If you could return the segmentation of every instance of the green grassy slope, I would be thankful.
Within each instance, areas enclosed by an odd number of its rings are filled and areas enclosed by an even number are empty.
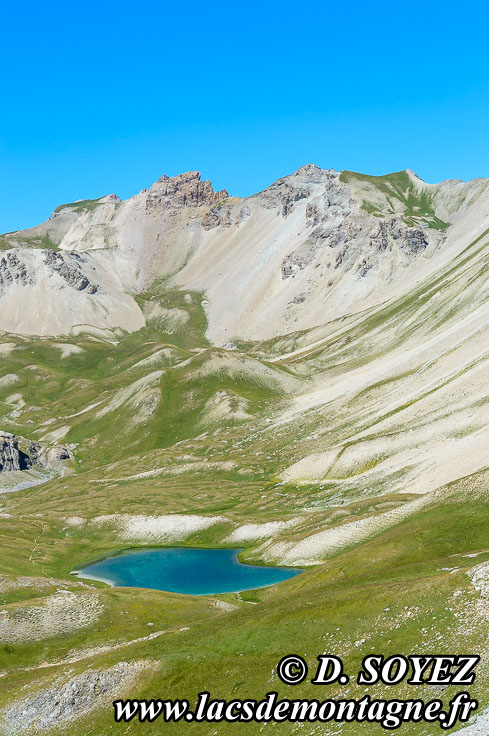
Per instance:
[[[90,631],[75,632],[36,643],[14,643],[0,648],[0,670],[7,669],[9,676],[2,684],[1,706],[13,700],[28,683],[40,685],[60,675],[77,673],[88,667],[107,667],[123,658],[149,658],[159,663],[156,672],[130,692],[133,697],[196,697],[198,692],[209,687],[214,697],[262,697],[268,690],[277,688],[282,697],[291,696],[290,688],[280,686],[270,674],[283,653],[295,652],[306,658],[312,670],[317,653],[330,652],[344,657],[347,672],[356,673],[366,652],[374,651],[389,654],[429,651],[486,652],[486,612],[464,571],[475,563],[470,555],[477,554],[478,563],[489,559],[487,545],[488,505],[488,474],[479,474],[445,490],[438,503],[361,546],[344,552],[288,582],[238,597],[232,594],[219,597],[235,607],[225,612],[212,605],[215,599],[178,596],[159,592],[97,587],[105,611]],[[1,528],[2,569],[15,567],[5,551],[20,532],[22,543],[18,557],[31,557],[29,565],[18,566],[18,572],[66,578],[67,562],[102,549],[95,539],[73,539],[51,522],[39,540],[39,523],[50,518],[37,490],[13,496],[8,507],[14,518]],[[91,654],[72,664],[55,663],[87,647],[121,643],[148,636],[148,622],[155,625],[149,630],[167,632],[155,640],[132,644],[126,649]],[[108,707],[78,723],[77,733],[112,733]],[[294,687],[293,697],[338,696],[346,690],[332,685],[318,693],[311,684]],[[430,697],[432,688],[395,687],[396,697]],[[260,726],[220,726],[219,733],[261,733]],[[485,700],[484,664],[471,694]],[[378,733],[378,726],[344,726],[342,733]],[[394,689],[380,685],[369,689],[371,697],[391,697]],[[296,733],[297,726],[266,726],[271,733]],[[69,513],[80,504],[71,495],[58,512]],[[176,733],[199,733],[199,726],[172,726]],[[405,725],[401,732],[411,734],[426,733],[424,726]],[[9,609],[19,603],[17,594],[3,597]],[[352,684],[347,694],[361,698],[363,689]],[[147,726],[133,723],[129,732],[143,732]],[[53,590],[29,590],[31,596],[47,595]],[[154,725],[155,732],[167,732],[163,726]],[[52,663],[40,670],[32,669],[43,663]],[[450,689],[443,691],[444,699],[453,694]],[[303,732],[315,733],[317,728],[312,726]],[[197,537],[189,543],[203,543]]]
[[[401,204],[403,210],[403,218],[407,225],[414,225],[421,222],[431,228],[443,231],[448,227],[448,223],[443,221],[436,215],[433,203],[433,194],[426,190],[421,190],[415,186],[408,172],[401,171],[381,176],[372,176],[345,170],[340,175],[340,181],[347,184],[356,183],[369,185],[385,198],[386,210],[382,210],[375,202],[365,198],[363,206],[368,213],[381,216],[387,213],[393,214],[396,210],[395,203]]]
[[[192,697],[208,688],[214,697],[262,697],[272,688],[289,697],[361,696],[364,692],[354,685],[317,689],[308,683],[292,689],[278,685],[274,669],[281,656],[293,651],[306,658],[312,670],[318,653],[343,655],[347,671],[354,674],[366,653],[474,652],[484,656],[472,695],[487,704],[487,606],[465,571],[489,559],[488,475],[482,470],[442,487],[421,507],[360,539],[320,555],[321,564],[308,566],[303,575],[272,588],[235,595],[194,597],[137,589],[110,589],[99,582],[85,589],[69,573],[74,567],[111,551],[138,544],[123,539],[115,524],[94,522],[99,516],[189,514],[225,517],[218,523],[178,541],[189,546],[222,546],[237,525],[294,520],[294,525],[280,531],[272,542],[289,546],[320,533],[370,519],[374,521],[418,498],[401,484],[411,461],[395,473],[382,464],[396,454],[390,443],[393,437],[406,449],[409,438],[446,417],[458,421],[456,404],[442,392],[486,360],[467,333],[463,354],[453,353],[453,376],[442,366],[443,349],[393,365],[379,380],[375,362],[437,337],[485,304],[486,237],[472,244],[434,283],[420,284],[414,293],[348,320],[260,345],[240,345],[238,350],[213,349],[205,338],[206,323],[200,294],[168,290],[160,282],[138,299],[151,316],[145,329],[131,335],[34,340],[4,335],[1,341],[0,428],[46,443],[67,442],[76,454],[71,473],[17,493],[0,495],[0,602],[9,616],[19,620],[61,589],[98,598],[102,613],[86,628],[73,627],[34,641],[10,641],[0,640],[0,710],[29,692],[87,670],[107,667],[121,660],[149,659],[157,664],[131,691],[131,697]],[[309,409],[288,415],[296,399],[330,388],[334,380],[361,370],[370,380]],[[338,450],[336,462],[317,479],[287,480],[285,470],[309,454]],[[58,732],[103,736],[117,732],[109,703]],[[378,686],[369,693],[376,697],[433,697],[433,688]],[[265,733],[325,733],[320,725],[269,724]],[[264,562],[267,541],[243,541],[243,559]],[[191,723],[168,728],[158,723],[151,727],[154,733],[214,733]],[[220,725],[216,733],[262,733],[263,726]],[[378,726],[343,725],[330,733],[378,733]],[[476,401],[481,418],[485,399],[464,385],[466,407]],[[378,438],[387,450],[353,454]],[[403,725],[402,734],[427,734],[425,725]],[[409,199],[403,179],[385,183]],[[134,722],[120,732],[146,732],[149,726]],[[479,432],[484,419],[472,420],[466,432]],[[165,632],[149,641],[149,633]]]

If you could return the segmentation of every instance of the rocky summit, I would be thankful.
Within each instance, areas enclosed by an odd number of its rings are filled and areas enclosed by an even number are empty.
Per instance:
[[[150,724],[133,720],[129,726],[114,722],[112,702],[124,698],[186,698],[192,704],[203,691],[218,699],[262,699],[271,689],[290,699],[290,688],[278,682],[277,664],[287,653],[301,656],[313,673],[322,652],[340,657],[351,684],[332,683],[320,695],[307,679],[294,687],[294,698],[363,697],[354,678],[366,655],[469,654],[481,657],[470,695],[481,703],[476,726],[458,723],[464,736],[488,732],[489,643],[487,638],[489,581],[489,179],[427,183],[409,170],[378,176],[306,166],[246,198],[216,190],[196,172],[164,177],[125,202],[114,194],[59,205],[43,224],[0,237],[0,734],[88,734],[147,733]],[[120,549],[182,546],[238,549],[240,562],[300,568],[301,572],[268,587],[213,595],[181,595],[158,589],[107,585],[109,574],[84,578],[95,560],[118,562]],[[421,682],[392,686],[380,681],[367,693],[373,698],[451,699],[462,688]],[[302,723],[304,734],[378,734],[379,723]],[[232,733],[226,726],[185,723],[184,734]],[[418,736],[438,730],[414,721],[400,725],[403,735]],[[297,734],[298,723],[267,724],[270,734]],[[262,733],[263,723],[246,723],[246,734]],[[167,733],[167,723],[153,722],[154,733]]]

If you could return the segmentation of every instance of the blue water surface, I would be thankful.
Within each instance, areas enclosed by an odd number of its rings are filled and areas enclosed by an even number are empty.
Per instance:
[[[267,586],[283,581],[299,574],[303,570],[290,568],[255,566],[241,563],[236,556],[240,549],[216,549],[167,547],[146,549],[128,550],[76,570],[77,576],[105,581],[117,587],[122,586],[150,588],[172,592],[196,595],[214,594],[240,591]]]

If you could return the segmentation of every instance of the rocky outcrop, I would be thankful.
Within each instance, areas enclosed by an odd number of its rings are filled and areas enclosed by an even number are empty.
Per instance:
[[[359,274],[362,278],[366,276],[369,270],[373,267],[371,263],[369,262],[368,258],[363,258],[357,269]]]
[[[282,215],[286,216],[294,209],[294,203],[306,198],[310,198],[316,192],[322,194],[306,204],[306,220],[313,220],[313,225],[326,218],[330,220],[333,216],[340,215],[344,216],[350,212],[354,206],[347,187],[339,181],[339,173],[333,169],[323,170],[311,164],[300,169],[292,176],[282,178],[257,195],[267,208],[282,207]]]
[[[336,268],[344,261],[349,249],[349,242],[361,233],[361,228],[351,221],[345,221],[337,226],[332,226],[325,220],[322,224],[315,228],[308,239],[300,246],[286,256],[282,263],[281,270],[283,279],[289,278],[305,268],[319,256],[325,247],[333,249],[342,246],[341,250],[335,254]],[[309,208],[309,216],[314,223],[320,216],[315,205],[313,209]]]
[[[75,266],[67,264],[63,253],[52,250],[46,250],[44,254],[44,261],[49,268],[59,274],[69,286],[78,291],[85,291],[89,294],[95,294],[99,289],[98,285],[91,282],[88,278],[80,269]],[[71,253],[71,257],[83,264],[83,257],[77,253]]]
[[[339,193],[339,198],[345,202],[345,188],[338,181],[338,173],[334,170],[323,170],[313,165],[307,165],[297,170],[293,176],[284,177],[277,180],[270,186],[261,192],[253,196],[252,199],[258,198],[266,208],[280,207],[284,218],[293,211],[295,203],[310,196],[316,185],[320,184],[328,194],[327,198],[335,199],[335,193]],[[306,217],[310,217],[311,209],[315,207],[315,203],[308,202]]]
[[[68,259],[81,265],[85,262],[83,256],[76,252],[64,253],[49,249],[42,251],[44,262],[50,271],[55,272],[61,276],[68,285],[77,290],[92,294],[96,293],[99,289],[98,285],[92,283],[77,265],[69,264]],[[32,268],[28,268],[27,264],[19,257],[23,251],[11,250],[6,252],[0,259],[0,296],[7,287],[14,284],[25,286],[33,285],[36,281],[36,275]]]
[[[316,258],[317,252],[317,248],[313,242],[308,241],[286,257],[282,263],[281,268],[282,279],[286,279],[292,277],[299,271],[304,269],[308,265]]]
[[[19,471],[28,470],[35,466],[42,468],[55,468],[60,462],[72,459],[73,455],[69,448],[65,445],[55,445],[49,447],[39,442],[35,441],[0,430],[0,472]]]
[[[219,226],[221,222],[221,219],[218,213],[214,210],[210,210],[210,211],[206,213],[202,220],[202,226],[205,230],[209,230]]]
[[[0,727],[5,736],[17,736],[23,732],[40,733],[55,728],[63,727],[74,733],[81,733],[83,729],[78,729],[73,724],[74,720],[86,715],[96,708],[109,705],[112,700],[126,695],[140,673],[158,664],[147,660],[121,661],[103,670],[87,670],[71,677],[66,682],[59,676],[49,687],[38,690],[31,694],[24,695],[1,713]]]
[[[400,242],[400,248],[411,254],[415,254],[426,249],[429,244],[425,234],[422,230],[415,228],[410,228],[405,233]]]
[[[231,227],[233,223],[232,220],[232,208],[223,204],[208,211],[204,216],[202,220],[202,226],[205,231],[217,227]],[[238,223],[239,221],[239,215],[238,217]]]
[[[227,191],[223,190],[215,192],[209,180],[202,181],[200,172],[193,171],[184,173],[174,177],[163,176],[151,186],[146,198],[146,211],[154,211],[187,207],[193,207],[212,206],[225,199],[229,196]]]
[[[311,226],[313,227],[317,225],[320,220],[320,215],[317,204],[308,203],[306,207],[306,225],[310,227]]]
[[[263,205],[269,209],[277,207],[281,207],[281,214],[285,217],[292,212],[295,202],[308,197],[310,193],[308,187],[293,186],[289,183],[288,179],[284,178],[278,180],[272,185],[258,195],[254,195],[261,199]]]
[[[361,231],[361,227],[352,221],[346,220],[335,226],[329,226],[325,221],[311,233],[310,240],[315,242],[319,246],[327,245],[330,249],[341,245],[355,238]]]
[[[25,263],[21,261],[15,251],[8,251],[0,259],[0,294],[3,292],[4,288],[10,285],[15,284],[26,286],[33,283],[33,279],[32,275],[28,273]]]
[[[18,440],[16,436],[6,432],[0,431],[0,472],[4,472],[26,470],[32,467],[32,462],[28,455],[18,448]]]
[[[281,200],[282,208],[282,215],[285,217],[292,212],[294,207],[294,203],[309,196],[309,190],[305,188],[289,188],[283,195]]]
[[[22,438],[29,456],[33,464],[42,468],[49,468],[55,466],[62,461],[70,460],[74,457],[71,451],[66,445],[57,445],[48,447],[39,442],[29,440]]]
[[[306,225],[314,228],[305,242],[286,256],[281,266],[282,280],[292,277],[319,257],[325,248],[336,249],[334,256],[334,270],[345,265],[349,269],[360,255],[361,259],[357,267],[358,274],[363,278],[374,265],[368,254],[359,252],[359,247],[364,248],[365,237],[370,238],[367,242],[375,260],[376,254],[382,253],[395,247],[411,256],[415,256],[426,249],[429,243],[426,233],[420,227],[408,227],[401,218],[393,217],[381,220],[370,233],[371,225],[365,215],[358,215],[354,218],[347,218],[349,204],[341,197],[340,188],[334,186],[329,187],[322,200],[306,203]],[[363,235],[363,240],[358,247],[354,241]]]
[[[383,252],[390,248],[395,244],[402,250],[412,255],[417,253],[426,249],[429,244],[425,233],[419,228],[411,227],[407,227],[402,220],[397,218],[380,220],[378,227],[370,236],[370,241],[378,252]]]

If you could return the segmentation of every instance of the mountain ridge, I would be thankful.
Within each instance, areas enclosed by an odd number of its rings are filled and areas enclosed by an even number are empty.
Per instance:
[[[209,340],[218,345],[237,339],[266,339],[298,329],[307,329],[380,302],[382,294],[389,298],[397,293],[400,283],[411,287],[418,273],[444,259],[444,254],[455,255],[465,243],[459,231],[477,222],[480,232],[489,221],[486,211],[489,199],[488,180],[449,181],[431,186],[408,170],[377,177],[347,171],[339,172],[307,164],[289,176],[281,177],[264,190],[246,198],[230,197],[226,190],[214,192],[211,182],[202,180],[199,172],[187,172],[172,178],[164,175],[148,189],[123,201],[113,194],[58,206],[42,225],[0,236],[0,249],[11,253],[34,278],[26,260],[38,258],[37,268],[45,271],[44,285],[34,289],[33,301],[42,298],[48,308],[37,324],[33,316],[20,322],[20,333],[59,336],[86,324],[98,329],[139,330],[146,320],[133,297],[161,278],[179,288],[205,292]],[[57,272],[79,270],[82,282],[98,274],[97,293],[81,290],[76,298],[76,312],[63,320],[55,319],[61,284],[46,262],[61,261]],[[0,297],[0,330],[13,333],[17,318],[9,314],[11,298]],[[25,297],[35,284],[22,282],[8,267],[3,254],[3,288],[23,286]],[[28,256],[34,250],[56,250],[57,256]],[[119,298],[125,309],[118,318],[116,305]]]

